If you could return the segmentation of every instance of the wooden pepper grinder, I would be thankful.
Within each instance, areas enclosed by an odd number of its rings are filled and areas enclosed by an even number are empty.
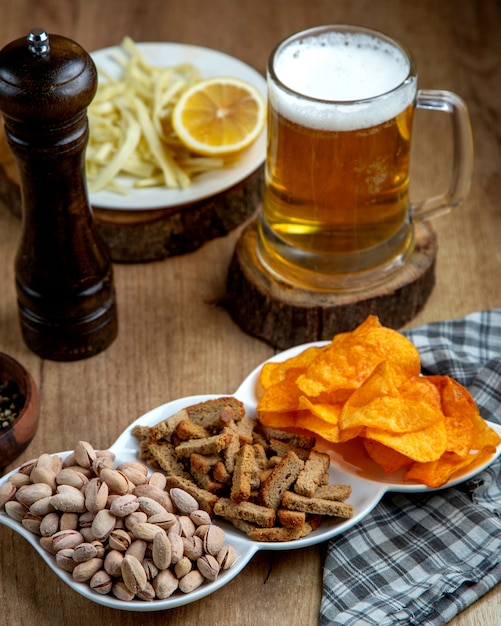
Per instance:
[[[23,232],[15,263],[16,286],[20,319],[24,339],[29,348],[41,357],[53,360],[68,361],[89,357],[105,349],[115,339],[118,329],[116,303],[111,262],[105,245],[100,238],[90,209],[85,182],[85,150],[88,138],[87,107],[96,93],[97,72],[91,57],[76,43],[62,36],[48,35],[43,29],[32,29],[27,37],[15,40],[0,50],[0,108],[4,116],[6,137],[16,159],[20,175],[23,213]]]

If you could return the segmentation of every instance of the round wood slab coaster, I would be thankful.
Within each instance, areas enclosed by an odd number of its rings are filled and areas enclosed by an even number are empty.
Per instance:
[[[397,329],[412,319],[424,306],[435,284],[435,265],[438,248],[436,235],[428,224],[418,224],[415,228],[416,245],[413,253],[403,268],[384,283],[361,292],[346,294],[333,294],[320,291],[310,291],[301,289],[280,281],[268,273],[258,260],[256,252],[257,229],[255,219],[243,231],[238,241],[228,270],[226,296],[224,305],[235,322],[248,334],[263,340],[275,348],[283,350],[293,346],[320,340],[331,340],[336,333],[351,331],[366,319],[368,315],[377,315],[384,326]]]
[[[251,175],[231,188],[211,197],[189,205],[153,210],[122,211],[113,209],[93,208],[93,214],[101,236],[108,246],[111,258],[114,262],[130,263],[154,261],[195,251],[210,240],[226,235],[252,217],[261,202],[264,166],[260,166]],[[0,136],[0,200],[14,215],[21,216],[21,200],[18,175],[16,165],[2,129]]]
[[[100,234],[108,245],[112,260],[116,262],[142,262],[159,260],[172,256],[184,254],[194,251],[210,240],[226,235],[252,217],[260,203],[262,198],[263,172],[264,168],[260,167],[251,175],[236,185],[221,193],[193,204],[157,210],[137,211],[123,211],[112,209],[93,208],[93,212]]]

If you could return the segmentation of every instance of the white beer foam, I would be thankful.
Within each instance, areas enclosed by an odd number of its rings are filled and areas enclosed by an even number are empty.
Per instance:
[[[281,90],[276,84],[269,83],[269,96],[273,106],[285,117],[301,125],[324,130],[352,130],[371,127],[391,119],[413,102],[416,94],[416,77],[408,78],[410,69],[408,58],[401,50],[388,42],[364,33],[328,32],[296,40],[278,49],[274,63],[275,73],[281,83],[293,92],[307,96],[308,99],[302,99],[293,93]]]

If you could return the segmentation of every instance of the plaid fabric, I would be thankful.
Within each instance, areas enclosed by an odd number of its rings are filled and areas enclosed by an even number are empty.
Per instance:
[[[486,470],[466,484],[425,494],[386,494],[374,510],[357,526],[329,542],[324,571],[324,585],[319,624],[362,626],[418,625],[442,626],[501,581],[501,460],[499,459]],[[451,375],[471,391],[483,417],[501,423],[501,309],[474,313],[462,319],[429,324],[405,333],[420,351],[424,373]]]

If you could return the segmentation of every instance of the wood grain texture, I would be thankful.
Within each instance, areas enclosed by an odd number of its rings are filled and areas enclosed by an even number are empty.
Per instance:
[[[411,3],[398,0],[258,0],[243,3],[232,0],[185,0],[178,2],[159,0],[2,0],[0,7],[0,46],[26,34],[34,24],[74,39],[89,51],[117,44],[126,33],[138,41],[176,41],[214,48],[237,57],[264,74],[268,54],[280,39],[297,30],[322,23],[355,23],[377,28],[407,43],[417,58],[421,87],[450,89],[465,97],[472,119],[475,147],[475,175],[468,201],[455,212],[433,221],[439,244],[436,268],[436,285],[425,307],[408,325],[458,317],[477,310],[501,306],[501,52],[501,6],[497,0],[419,0]],[[241,228],[207,243],[194,253],[145,264],[114,265],[119,315],[119,336],[108,350],[85,361],[64,364],[41,360],[25,348],[18,325],[13,266],[21,229],[20,220],[0,203],[0,349],[21,361],[32,372],[41,392],[41,416],[38,433],[20,460],[25,460],[42,453],[69,449],[79,439],[87,439],[98,447],[108,447],[128,424],[151,408],[180,397],[203,393],[232,393],[247,374],[274,351],[266,343],[245,334],[218,303],[224,296],[228,268]],[[19,536],[0,526],[0,604],[5,624],[73,625],[148,626],[164,621],[170,625],[315,626],[318,622],[325,545],[298,551],[261,553],[228,586],[196,603],[158,615],[112,611],[92,604],[68,589]],[[449,175],[450,130],[446,116],[420,110],[416,116],[411,195],[417,199],[442,191]],[[450,622],[454,626],[494,625],[501,621],[500,586]]]

